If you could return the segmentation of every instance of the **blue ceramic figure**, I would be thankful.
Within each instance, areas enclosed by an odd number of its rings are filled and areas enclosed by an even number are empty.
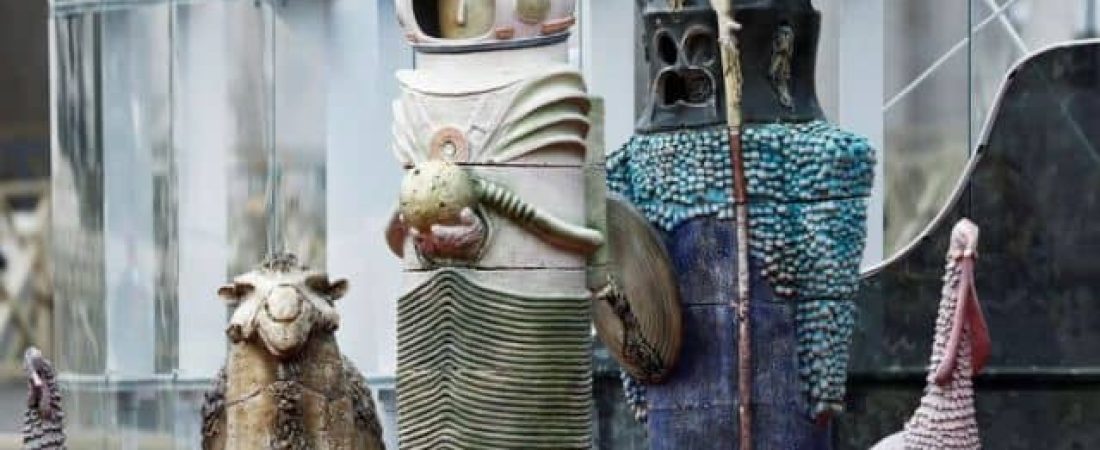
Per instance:
[[[742,142],[749,205],[754,447],[758,449],[829,449],[828,418],[843,408],[848,349],[857,313],[854,301],[865,238],[866,203],[872,187],[874,152],[867,141],[825,121],[814,90],[814,68],[820,17],[807,0],[737,1],[735,5],[743,75]],[[679,6],[664,0],[648,0],[643,12],[646,59],[650,76],[649,97],[633,138],[607,159],[609,189],[625,197],[663,234],[679,283],[683,321],[682,349],[677,365],[662,383],[641,386],[627,376],[628,399],[645,409],[651,449],[737,448],[737,323],[732,303],[737,292],[736,234],[730,195],[733,176],[724,109],[715,13],[705,1],[685,1]]]

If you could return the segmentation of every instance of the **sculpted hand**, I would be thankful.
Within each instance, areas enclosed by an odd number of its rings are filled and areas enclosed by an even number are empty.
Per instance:
[[[470,260],[475,258],[480,250],[487,236],[487,227],[472,209],[468,207],[461,210],[458,223],[453,225],[435,224],[431,225],[429,233],[422,233],[414,227],[409,228],[414,244],[421,255],[431,259],[440,258]]]

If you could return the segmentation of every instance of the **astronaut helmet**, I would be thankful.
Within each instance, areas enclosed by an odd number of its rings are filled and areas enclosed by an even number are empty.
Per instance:
[[[563,42],[568,38],[570,29],[576,21],[574,13],[576,0],[396,0],[397,16],[407,39],[416,51],[426,53],[462,53],[534,47]]]

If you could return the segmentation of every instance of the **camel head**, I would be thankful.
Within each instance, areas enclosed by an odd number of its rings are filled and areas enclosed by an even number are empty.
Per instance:
[[[288,254],[272,256],[256,269],[235,278],[232,284],[221,287],[218,291],[218,295],[237,308],[230,320],[227,334],[234,343],[258,341],[275,357],[281,360],[292,358],[298,354],[315,332],[333,332],[339,327],[339,316],[334,307],[334,302],[346,293],[348,285],[346,280],[330,281],[327,274],[310,270],[299,264],[295,256]]]

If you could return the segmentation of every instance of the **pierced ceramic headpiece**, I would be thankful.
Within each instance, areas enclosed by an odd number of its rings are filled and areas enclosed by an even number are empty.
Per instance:
[[[636,125],[641,132],[724,123],[722,66],[717,43],[717,16],[707,0],[647,0],[642,9],[643,39],[650,83],[646,105]]]
[[[643,20],[639,22],[641,38],[645,45],[644,64],[648,67],[649,88],[646,92],[645,106],[636,124],[637,131],[648,132],[725,123],[724,84],[717,42],[717,18],[708,0],[638,0]],[[824,114],[817,99],[814,74],[820,26],[820,15],[809,0],[732,0],[736,22],[742,26],[737,33],[740,55],[742,82],[741,112],[744,120],[750,123],[799,122],[823,118]]]
[[[531,47],[561,42],[568,38],[570,28],[575,22],[574,10],[576,0],[395,0],[398,18],[408,40],[417,51],[428,53],[458,53]]]

